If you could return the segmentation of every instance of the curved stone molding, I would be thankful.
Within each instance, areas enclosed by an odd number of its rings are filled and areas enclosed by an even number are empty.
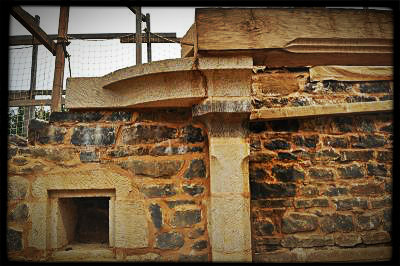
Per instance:
[[[66,108],[73,109],[114,108],[122,108],[133,107],[137,108],[152,107],[189,107],[209,96],[249,96],[250,78],[253,62],[251,57],[241,56],[233,57],[222,57],[188,58],[164,60],[126,68],[113,72],[102,77],[69,78],[67,81]],[[227,85],[231,86],[221,91],[221,85]],[[227,91],[230,95],[225,95]]]

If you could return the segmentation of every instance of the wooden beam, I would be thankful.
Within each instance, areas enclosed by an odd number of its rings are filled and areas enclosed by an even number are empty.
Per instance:
[[[56,52],[55,67],[53,85],[51,105],[51,111],[54,112],[54,111],[59,112],[61,111],[61,92],[63,88],[64,66],[65,60],[65,56],[63,46],[64,39],[67,37],[68,26],[69,12],[69,6],[61,6],[60,9],[59,23],[58,32],[58,36],[59,38],[57,42]]]
[[[135,7],[128,6],[128,7],[136,16],[137,12],[137,11]],[[141,13],[141,10],[140,12],[141,17],[140,15],[140,17],[143,22],[146,22],[147,21],[146,16]]]
[[[151,38],[151,30],[150,19],[150,15],[148,12],[146,15],[146,23],[147,37],[149,41]],[[152,60],[151,42],[147,42],[147,61],[149,64]]]
[[[393,103],[392,99],[387,101],[370,102],[352,103],[332,104],[308,106],[296,107],[274,108],[264,109],[253,111],[250,116],[250,120],[273,120],[295,118],[301,118],[317,116],[330,115],[335,115],[358,114],[380,112],[388,112],[393,110]]]
[[[56,54],[56,44],[49,37],[39,26],[35,24],[35,20],[29,13],[24,10],[19,6],[13,6],[11,9],[11,15],[21,23],[32,35],[36,38],[54,55]]]
[[[8,102],[9,107],[14,107],[31,106],[50,106],[52,103],[51,99],[45,99],[41,100],[33,99],[28,99],[24,100],[13,100]],[[60,103],[65,104],[65,99],[62,99]]]
[[[136,11],[136,36],[141,36],[141,31],[142,31],[141,27],[142,19],[141,7],[135,7]],[[137,38],[136,41],[136,65],[138,65],[142,64],[142,38]]]
[[[135,43],[136,34],[130,33],[97,33],[89,34],[86,33],[82,34],[68,34],[68,38],[73,39],[80,39],[84,40],[89,39],[120,39],[120,43]],[[16,36],[9,36],[9,46],[24,45],[42,45],[37,39],[33,40],[31,35],[20,35]],[[163,39],[152,35],[149,40],[148,34],[143,33],[141,37],[143,43],[148,43],[150,39],[151,43],[171,43]],[[156,34],[169,39],[176,41],[180,41],[181,38],[177,38],[175,33],[154,33]],[[47,36],[52,40],[56,40],[58,35],[52,34]]]

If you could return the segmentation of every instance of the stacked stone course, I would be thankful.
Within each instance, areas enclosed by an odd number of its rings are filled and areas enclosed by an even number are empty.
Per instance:
[[[48,122],[33,119],[30,124],[28,141],[15,136],[9,137],[8,168],[8,227],[7,234],[9,255],[14,259],[31,260],[44,259],[45,253],[30,246],[28,237],[31,233],[32,214],[35,210],[30,209],[30,202],[35,199],[32,190],[33,182],[44,172],[69,169],[72,173],[89,164],[107,167],[132,180],[144,198],[149,235],[147,247],[137,249],[121,248],[112,248],[119,260],[201,261],[210,261],[210,250],[207,227],[207,203],[209,191],[209,180],[207,135],[202,124],[192,123],[190,109],[166,109],[147,111],[116,111],[52,113]]]

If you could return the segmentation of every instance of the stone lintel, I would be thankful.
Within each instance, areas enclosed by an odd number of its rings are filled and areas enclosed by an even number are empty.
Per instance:
[[[198,104],[197,104],[192,107],[192,114],[194,117],[201,116],[214,113],[219,114],[228,113],[226,114],[235,113],[251,113],[251,99],[248,97],[210,97],[205,100]]]

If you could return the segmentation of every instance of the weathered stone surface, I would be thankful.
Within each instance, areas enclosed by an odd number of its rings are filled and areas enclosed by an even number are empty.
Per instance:
[[[387,232],[381,231],[377,231],[379,232],[367,232],[363,234],[362,233],[362,237],[363,243],[368,244],[373,244],[386,243],[391,241],[391,237],[389,233]]]
[[[391,91],[389,82],[381,81],[377,81],[379,82],[361,82],[360,85],[360,92],[365,93],[387,93]]]
[[[158,229],[160,229],[162,226],[162,212],[160,206],[157,204],[151,204],[149,207],[149,209],[154,226]]]
[[[134,175],[155,178],[170,178],[175,175],[176,175],[183,165],[184,161],[182,160],[155,161],[148,161],[130,160],[128,161],[124,161],[119,164],[122,168],[131,171]]]
[[[9,160],[13,158],[17,153],[18,152],[18,148],[12,147],[9,146],[7,152],[7,160]]]
[[[329,206],[329,202],[328,199],[322,198],[321,199],[303,200],[295,200],[294,203],[294,207],[297,208],[302,208],[319,207],[327,207]]]
[[[381,131],[389,133],[393,133],[393,124],[389,124],[389,125],[384,126],[379,129]]]
[[[372,199],[371,202],[371,207],[373,208],[377,208],[388,207],[392,206],[392,200],[390,196],[386,196],[386,197],[379,199]]]
[[[329,187],[328,190],[323,193],[324,195],[329,196],[336,196],[347,195],[349,191],[346,187]]]
[[[335,151],[331,149],[326,149],[328,150],[321,150],[315,153],[315,157],[310,159],[314,159],[316,161],[334,161],[340,158],[340,154],[336,153]]]
[[[182,187],[184,192],[192,196],[195,196],[203,193],[204,189],[204,187],[200,185],[186,184],[185,183]]]
[[[8,180],[8,200],[15,200],[22,199],[26,198],[29,186],[29,181],[24,178],[17,176],[10,176]]]
[[[49,121],[52,122],[64,122],[69,121],[88,122],[95,122],[100,120],[103,116],[101,113],[97,112],[53,112],[50,114]]]
[[[271,200],[253,200],[252,202],[252,206],[263,208],[278,208],[287,207],[291,207],[293,204],[291,200],[283,199],[273,199]]]
[[[195,239],[203,235],[204,235],[205,229],[203,228],[198,228],[194,229],[195,230],[189,232],[188,237],[191,239]]]
[[[270,121],[268,122],[271,127],[273,131],[278,132],[297,132],[299,129],[299,121],[296,119],[289,119],[287,120],[280,120]]]
[[[333,121],[335,125],[338,130],[339,131],[344,133],[348,132],[352,132],[353,130],[353,126],[352,128],[353,121],[352,117],[335,117],[334,116]]]
[[[350,138],[351,146],[354,148],[370,148],[383,147],[386,143],[386,142],[383,136],[375,135],[368,135],[364,136],[360,136],[356,137],[357,136],[351,136]]]
[[[127,261],[140,262],[148,262],[157,261],[157,262],[161,260],[161,256],[159,254],[153,253],[145,253],[147,254],[139,255],[133,255],[127,256],[125,260]]]
[[[357,95],[355,96],[350,96],[346,97],[346,102],[350,103],[357,102],[368,102],[377,101],[377,98],[372,96],[361,96]]]
[[[391,231],[392,229],[392,209],[390,208],[386,209],[384,209],[382,217],[383,225],[383,229],[386,231]]]
[[[323,88],[328,91],[335,93],[342,92],[347,92],[352,90],[352,85],[350,82],[346,82],[333,80],[326,80],[322,81]]]
[[[365,230],[370,230],[377,229],[381,223],[382,218],[380,214],[378,213],[373,213],[371,214],[366,214],[358,215],[356,219],[357,219],[357,224],[359,229],[364,231]]]
[[[193,125],[189,125],[183,128],[183,130],[182,135],[183,133],[182,140],[185,142],[191,143],[202,142],[206,139],[205,138],[201,128],[197,128],[192,126]]]
[[[23,243],[22,236],[22,232],[9,228],[7,228],[7,250],[10,251],[18,251],[23,249]]]
[[[319,141],[319,136],[317,135],[312,135],[307,137],[301,136],[294,136],[293,138],[293,142],[298,146],[310,148],[315,148]]]
[[[262,180],[266,178],[267,176],[267,175],[266,171],[262,168],[257,168],[251,167],[249,173],[250,180]]]
[[[297,156],[292,153],[284,152],[278,152],[278,159],[280,160],[284,160],[293,161],[297,160]]]
[[[318,225],[318,221],[316,216],[312,214],[307,214],[292,212],[285,214],[282,219],[282,232],[285,233],[292,233],[299,232],[312,231],[316,229]]]
[[[311,197],[317,195],[318,195],[319,191],[317,187],[311,186],[306,186],[301,188],[300,189],[300,194],[303,196],[307,197]]]
[[[84,163],[89,162],[99,162],[100,160],[99,155],[100,154],[95,151],[81,151],[80,156],[81,163],[82,162]]]
[[[379,194],[383,193],[383,189],[378,185],[376,184],[369,183],[367,184],[355,185],[351,187],[350,192],[351,194],[356,195],[364,195]]]
[[[21,222],[26,222],[29,216],[29,209],[27,205],[25,204],[18,204],[17,207],[12,210],[9,216],[10,221]]]
[[[22,166],[28,164],[28,162],[25,158],[21,157],[15,157],[14,159],[13,157],[12,163],[18,166]]]
[[[176,211],[170,224],[174,227],[189,227],[201,221],[201,210],[187,210],[183,211]]]
[[[150,153],[149,152],[148,148],[144,147],[134,147],[118,146],[114,148],[116,149],[109,150],[107,151],[107,155],[114,158],[125,157],[133,155],[141,156],[142,155],[147,155]]]
[[[291,235],[284,237],[284,238],[281,242],[281,246],[291,248],[306,247],[317,247],[330,246],[334,245],[334,241],[333,236],[309,235],[311,236],[297,236]]]
[[[196,204],[196,202],[192,200],[176,200],[174,201],[166,201],[167,204],[169,208],[175,208],[176,206],[187,205],[192,205]]]
[[[387,176],[388,174],[388,173],[387,169],[386,169],[384,164],[376,164],[370,163],[368,164],[367,165],[367,172],[369,176]]]
[[[18,147],[25,147],[29,144],[28,143],[27,139],[17,135],[9,135],[8,138],[8,145],[14,145]]]
[[[144,111],[144,110],[139,112],[137,119],[137,121],[144,122],[142,121],[159,122],[182,122],[186,121],[192,117],[192,112],[191,108],[164,108],[162,109],[151,109]]]
[[[351,233],[346,233],[344,234],[339,234],[335,235],[335,244],[341,247],[352,247],[358,244],[363,243],[359,234]]]
[[[250,147],[251,151],[260,151],[261,149],[261,143],[260,139],[252,137],[250,137]]]
[[[28,139],[31,144],[38,142],[41,144],[63,143],[65,134],[67,133],[67,129],[63,127],[50,126],[48,122],[42,120],[32,119],[29,124],[28,129]]]
[[[355,121],[356,128],[357,126],[358,131],[371,133],[377,130],[375,126],[374,121],[373,119],[369,119],[361,117]]]
[[[179,261],[182,262],[207,262],[208,260],[208,255],[206,254],[202,254],[204,255],[179,255]]]
[[[149,125],[135,124],[134,126],[127,128],[122,129],[122,143],[129,145],[135,144],[152,143],[156,143],[164,141],[170,139],[174,139],[178,137],[178,133],[177,129],[165,126],[153,125]]]
[[[165,232],[167,233],[162,233],[158,235],[157,234],[156,240],[155,247],[161,249],[165,250],[168,249],[176,249],[181,248],[184,244],[184,237],[182,233],[176,232]]]
[[[111,128],[100,127],[92,128],[80,126],[73,129],[73,133],[71,137],[71,144],[79,146],[89,145],[106,146],[111,145],[115,143],[115,129],[111,127]]]
[[[174,185],[170,184],[166,184],[168,185],[151,185],[142,187],[140,190],[143,193],[148,197],[151,198],[161,197],[177,195],[175,194],[177,193],[175,188]]]
[[[104,120],[107,121],[115,122],[118,121],[122,121],[127,122],[125,121],[130,121],[132,116],[132,112],[116,111],[117,112],[113,112],[109,115],[105,116]]]
[[[266,218],[264,219],[256,222],[255,225],[255,231],[258,236],[271,236],[275,233],[276,229],[274,224],[272,220],[270,218]]]
[[[61,148],[55,148],[35,147],[31,147],[30,149],[31,155],[35,158],[43,158],[47,160],[55,161],[57,163],[65,163],[70,160],[73,160],[75,156],[75,148],[69,148],[65,147]]]
[[[272,173],[279,181],[286,182],[293,182],[300,179],[304,179],[304,172],[301,171],[296,169],[292,166],[288,167],[286,167],[282,165],[275,165],[272,169]]]
[[[206,240],[200,240],[196,242],[192,245],[192,249],[200,251],[198,250],[201,250],[206,249],[208,246],[208,241]]]
[[[178,147],[162,146],[157,146],[151,149],[149,153],[150,155],[157,156],[158,156],[179,155],[188,153],[189,152],[201,152],[204,150],[200,147],[193,147],[183,146],[183,145]]]
[[[372,159],[373,157],[373,151],[369,150],[363,150],[359,151],[355,150],[350,150],[346,151],[341,151],[340,153],[341,157],[340,160],[343,161],[368,161]]]
[[[361,199],[357,197],[356,198],[333,200],[333,201],[336,206],[336,210],[340,211],[345,210],[350,210],[354,208],[352,207],[358,207],[363,209],[367,209],[368,208],[368,204],[366,199]]]
[[[197,178],[205,178],[206,176],[206,167],[203,159],[195,159],[191,161],[190,164],[189,168],[185,171],[184,176],[184,178],[188,179]]]
[[[287,142],[287,141],[280,139],[275,139],[277,140],[273,140],[267,143],[264,143],[264,147],[271,150],[285,150],[290,149],[290,143]]]
[[[309,176],[314,179],[319,180],[333,180],[334,178],[334,173],[333,171],[329,169],[319,168],[310,168],[309,172]]]
[[[348,139],[345,137],[340,137],[326,136],[328,137],[324,138],[324,145],[329,146],[335,148],[347,148],[349,143],[348,144]]]
[[[324,216],[321,220],[320,222],[321,230],[326,233],[330,233],[338,231],[343,232],[349,232],[354,230],[354,227],[353,220],[351,215],[347,215],[335,213],[336,214]]]
[[[339,175],[341,178],[348,179],[352,179],[365,177],[363,171],[360,166],[356,164],[352,164],[344,167],[339,167],[338,169]]]
[[[251,190],[251,199],[276,198],[274,197],[290,197],[295,196],[296,190],[296,185],[291,183],[285,184],[271,184],[254,182],[250,182]]]

